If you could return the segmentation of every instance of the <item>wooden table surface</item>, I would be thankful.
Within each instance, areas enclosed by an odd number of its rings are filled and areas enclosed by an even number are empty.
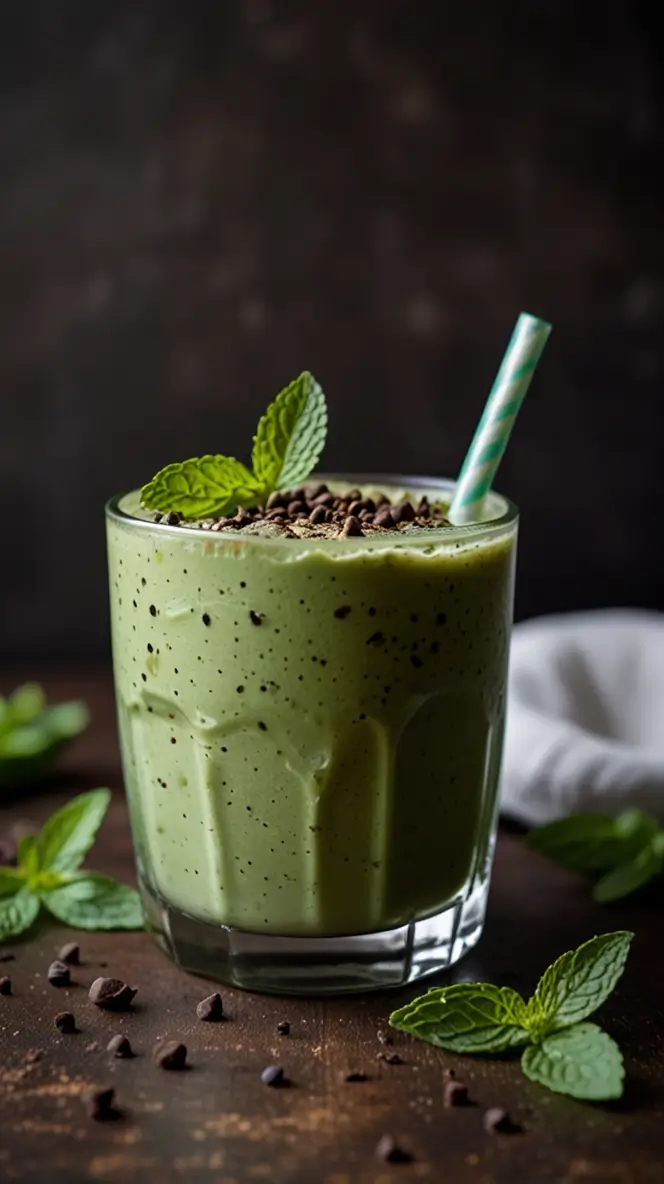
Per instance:
[[[13,996],[0,996],[0,1179],[28,1181],[208,1181],[231,1184],[265,1180],[277,1184],[388,1184],[421,1179],[456,1184],[533,1184],[537,1182],[617,1184],[664,1181],[664,912],[662,895],[656,892],[627,904],[604,909],[591,903],[585,882],[528,852],[514,833],[500,838],[487,928],[479,947],[465,959],[457,972],[530,991],[542,969],[558,954],[598,932],[626,927],[637,933],[626,972],[601,1020],[625,1052],[628,1076],[621,1102],[595,1107],[549,1093],[523,1078],[517,1061],[457,1058],[395,1032],[393,1046],[404,1062],[393,1066],[381,1060],[378,1036],[391,1009],[417,994],[417,989],[336,1000],[294,1000],[222,990],[228,1019],[219,1025],[198,1022],[194,1006],[212,987],[173,966],[144,933],[84,935],[52,925],[24,941],[0,948],[1,972],[12,976]],[[40,820],[74,792],[106,783],[117,791],[93,856],[95,868],[133,879],[131,846],[121,783],[109,676],[82,672],[42,679],[53,698],[82,694],[93,710],[93,725],[64,758],[58,778],[37,794],[3,806],[0,832],[19,817]],[[134,1013],[114,1018],[89,1004],[86,988],[99,973],[119,976],[138,988]],[[83,961],[68,991],[48,985],[45,973],[60,944],[74,936],[81,944]],[[79,1096],[87,1087],[114,1084],[122,1118],[102,1124],[88,1119]],[[190,1071],[165,1073],[152,1063],[152,1048],[161,1037],[182,1038],[189,1048]],[[475,1105],[451,1110],[443,1108],[443,1070],[448,1066],[469,1085]],[[491,1105],[503,1105],[523,1127],[522,1134],[493,1136],[483,1132],[482,1112]],[[382,1134],[390,1133],[414,1156],[410,1164],[381,1164],[373,1151]],[[134,1060],[111,1060],[104,1047],[115,1031],[126,1031],[138,1054]],[[259,1074],[270,1062],[283,1065],[293,1085],[288,1089],[268,1089]],[[54,1028],[54,1015],[65,1008],[74,1011],[81,1032],[64,1037]],[[3,691],[37,670],[7,672],[0,682]],[[351,1069],[365,1072],[367,1081],[348,1084],[343,1078]],[[291,1036],[277,1035],[277,1022],[290,1020]]]

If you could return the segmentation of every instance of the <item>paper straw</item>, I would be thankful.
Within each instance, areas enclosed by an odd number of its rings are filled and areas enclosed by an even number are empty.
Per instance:
[[[489,491],[508,442],[516,418],[551,330],[552,324],[526,313],[520,313],[509,343],[459,475],[455,493],[447,515],[453,524],[463,524],[480,520],[483,501]]]

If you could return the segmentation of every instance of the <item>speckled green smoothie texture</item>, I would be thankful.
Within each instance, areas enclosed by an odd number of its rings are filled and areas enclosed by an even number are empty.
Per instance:
[[[230,536],[110,517],[108,527],[114,666],[124,770],[141,877],[163,900],[198,919],[264,933],[327,936],[381,931],[440,911],[466,891],[488,844],[500,761],[513,581],[514,527],[506,526],[486,536],[429,530],[420,537],[305,542]],[[120,503],[126,513],[138,512],[135,494]]]

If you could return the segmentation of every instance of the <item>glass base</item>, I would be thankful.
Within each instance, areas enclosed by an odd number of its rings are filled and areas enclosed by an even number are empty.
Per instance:
[[[143,885],[143,898],[150,929],[165,952],[186,970],[248,991],[300,995],[332,995],[400,987],[450,967],[475,945],[482,933],[489,887],[487,879],[465,899],[432,916],[391,930],[357,936],[319,938],[264,935],[199,921],[167,903]]]

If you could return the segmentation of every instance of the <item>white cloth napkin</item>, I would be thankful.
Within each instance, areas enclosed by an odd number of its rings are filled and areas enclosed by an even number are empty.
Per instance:
[[[540,824],[576,811],[593,811],[614,814],[629,806],[648,810],[664,823],[664,614],[635,610],[611,610],[537,618],[514,627],[511,655],[506,738],[501,787],[503,813],[529,825]]]

